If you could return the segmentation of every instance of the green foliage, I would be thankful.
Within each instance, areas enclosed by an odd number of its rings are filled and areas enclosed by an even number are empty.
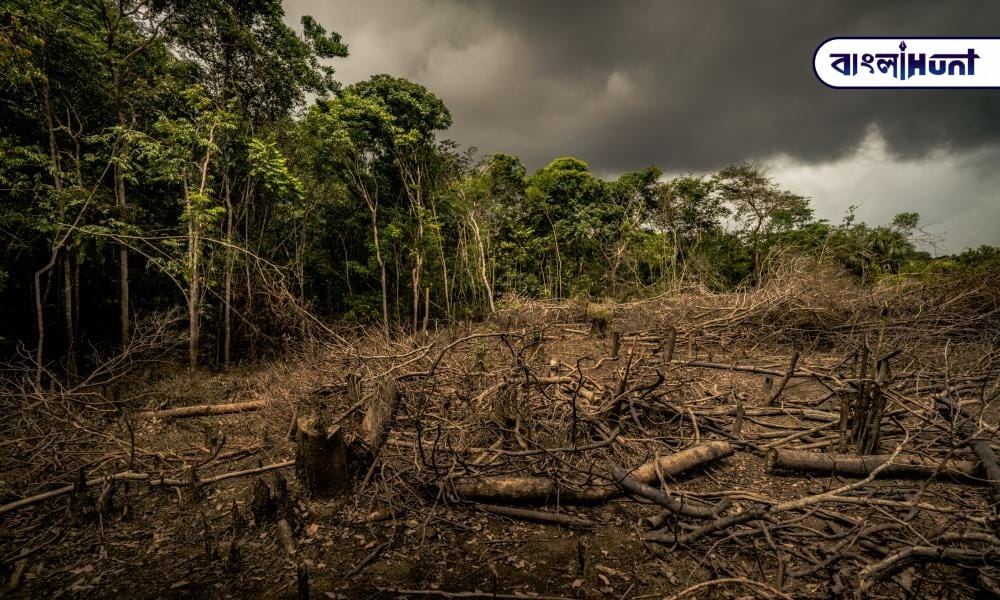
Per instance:
[[[972,269],[981,269],[996,268],[1000,267],[1000,247],[986,245],[982,245],[977,248],[971,248],[967,249],[953,259],[955,262],[965,268]]]
[[[9,0],[0,10],[0,183],[7,196],[1,206],[0,317],[3,351],[34,337],[33,275],[57,257],[41,312],[43,327],[55,331],[67,312],[83,323],[96,322],[88,334],[67,335],[44,357],[50,359],[82,339],[110,345],[120,277],[121,249],[128,251],[133,297],[125,313],[187,306],[190,320],[204,319],[208,337],[248,349],[305,330],[303,310],[365,322],[411,324],[428,309],[431,319],[483,318],[500,298],[635,297],[692,281],[720,290],[758,282],[768,267],[767,254],[788,249],[835,261],[864,282],[962,269],[998,268],[1000,250],[988,246],[936,261],[915,247],[922,234],[917,213],[903,212],[887,225],[868,226],[849,213],[840,225],[814,220],[808,199],[780,187],[759,165],[744,162],[709,176],[684,175],[668,179],[653,165],[604,181],[580,158],[559,157],[530,175],[518,156],[498,153],[479,160],[441,137],[453,121],[445,102],[418,83],[384,74],[341,88],[328,60],[348,55],[340,36],[306,16],[299,34],[286,25],[279,0],[135,0],[76,3],[65,0]],[[79,302],[58,293],[69,285],[84,291]]]
[[[715,185],[723,202],[730,206],[732,216],[739,224],[739,234],[750,248],[754,267],[753,278],[759,282],[762,275],[762,258],[768,237],[790,231],[807,223],[812,218],[813,210],[809,207],[807,198],[780,188],[760,165],[750,162],[724,168],[715,178]]]
[[[248,158],[250,166],[249,174],[260,181],[261,185],[267,190],[274,193],[283,198],[287,198],[294,201],[301,199],[303,193],[302,184],[298,177],[292,174],[288,167],[286,158],[281,152],[274,141],[267,141],[252,137],[249,142],[249,153]]]

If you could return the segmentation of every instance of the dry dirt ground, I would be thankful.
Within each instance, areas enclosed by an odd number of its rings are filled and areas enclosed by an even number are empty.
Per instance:
[[[841,449],[840,406],[857,395],[858,382],[872,379],[850,355],[865,341],[881,354],[898,349],[890,379],[881,381],[885,403],[879,449],[938,459],[977,460],[961,434],[958,416],[948,421],[935,404],[937,396],[956,402],[985,437],[996,436],[997,349],[994,338],[954,333],[940,340],[913,335],[913,320],[895,329],[880,302],[834,317],[856,327],[836,334],[823,321],[805,326],[778,294],[762,298],[662,300],[636,305],[518,304],[488,323],[400,339],[390,347],[370,337],[302,349],[292,358],[221,373],[189,374],[162,366],[136,370],[114,392],[107,386],[85,394],[24,395],[19,415],[7,420],[0,503],[12,502],[72,483],[79,471],[91,479],[122,472],[147,474],[150,480],[98,485],[0,513],[0,572],[7,597],[206,598],[649,598],[992,597],[1000,587],[1000,529],[988,486],[949,478],[861,479],[770,469],[769,446],[827,452]],[[671,496],[702,505],[722,505],[714,519],[669,515],[658,526],[667,534],[689,536],[707,523],[805,498],[803,506],[720,527],[677,545],[643,540],[651,528],[645,519],[664,512],[650,500],[621,494],[598,504],[530,503],[523,508],[586,518],[594,527],[572,528],[486,513],[454,493],[453,480],[522,475],[552,478],[568,489],[614,485],[605,475],[611,465],[633,466],[711,440],[729,440],[735,454],[655,485]],[[309,498],[290,466],[202,485],[192,481],[293,461],[296,452],[287,432],[297,405],[340,423],[350,440],[362,437],[364,409],[387,379],[398,381],[401,399],[373,468],[352,473],[349,492],[333,498]],[[276,478],[287,480],[290,494],[278,512],[291,524],[294,555],[283,549],[274,515],[254,511],[255,487],[281,488]],[[136,410],[267,400],[262,409],[234,414],[181,418],[140,417]],[[764,374],[691,364],[741,365],[783,373],[797,350],[799,372],[770,407]],[[351,413],[350,386],[357,385],[363,404]],[[834,308],[823,307],[810,318],[821,319]],[[150,485],[164,476],[178,485]],[[935,336],[948,325],[935,320]]]

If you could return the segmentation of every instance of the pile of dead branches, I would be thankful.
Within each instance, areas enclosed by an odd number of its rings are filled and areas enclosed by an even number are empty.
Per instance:
[[[994,279],[862,289],[833,273],[810,281],[799,272],[742,294],[673,295],[627,305],[520,302],[482,325],[450,328],[429,336],[400,337],[391,343],[373,333],[311,351],[308,367],[321,384],[288,389],[282,404],[266,396],[205,406],[142,406],[130,411],[109,439],[118,447],[117,462],[90,463],[79,478],[63,473],[63,486],[0,506],[1,513],[120,480],[170,487],[191,487],[293,465],[289,458],[215,474],[227,432],[205,439],[211,458],[152,465],[155,456],[127,436],[149,422],[265,410],[270,431],[285,431],[293,404],[292,433],[298,443],[343,444],[348,471],[329,491],[349,495],[351,517],[359,522],[427,514],[444,506],[582,530],[602,525],[588,507],[635,501],[647,514],[635,535],[654,553],[730,557],[716,568],[719,579],[774,591],[793,584],[834,594],[893,585],[920,594],[926,572],[912,569],[917,563],[974,574],[976,589],[998,590],[1000,480],[994,447],[999,412],[998,290]],[[300,476],[316,478],[315,471],[300,468]],[[52,472],[38,471],[35,477],[55,479]],[[765,485],[783,478],[796,484]]]

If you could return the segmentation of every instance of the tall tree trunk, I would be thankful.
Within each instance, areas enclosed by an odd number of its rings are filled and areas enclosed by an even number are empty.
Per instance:
[[[67,376],[71,382],[75,380],[77,373],[77,369],[75,353],[74,301],[72,270],[72,254],[68,251],[63,251],[62,258],[63,298],[67,345],[66,349],[67,369]]]
[[[414,243],[414,265],[411,271],[411,280],[413,288],[413,309],[412,330],[415,334],[418,330],[420,297],[421,288],[422,270],[424,259],[423,241],[424,233],[422,208],[418,195],[418,200],[414,207],[414,212],[416,216],[416,233]]]
[[[672,282],[675,286],[677,282],[677,269],[680,256],[680,245],[679,234],[675,226],[672,229],[673,246],[672,273]]]
[[[43,362],[44,358],[45,327],[43,294],[41,282],[42,276],[47,274],[51,279],[51,272],[56,262],[58,255],[59,247],[55,247],[52,251],[49,262],[34,274],[34,293],[37,334],[37,341],[35,358],[36,368],[36,373],[35,380],[36,388],[41,389],[42,377],[44,370]]]
[[[412,293],[413,299],[412,330],[415,334],[418,330],[418,320],[420,301],[420,280],[421,262],[419,257],[415,257],[415,262],[411,272]]]
[[[480,229],[473,213],[470,210],[469,217],[470,224],[476,241],[479,257],[479,261],[480,273],[488,301],[489,310],[491,315],[496,312],[493,295],[493,290],[488,275],[484,244],[481,235]]]
[[[376,209],[371,209],[373,238],[376,255],[376,260],[380,270],[380,275],[382,310],[382,326],[384,335],[387,341],[389,338],[388,295],[388,286],[386,268],[381,252],[380,247],[379,229],[377,223],[377,213]]]
[[[441,262],[442,279],[444,296],[445,298],[446,316],[449,322],[452,320],[453,312],[450,286],[446,255],[444,248],[443,237],[440,233],[441,229],[436,209],[436,205],[432,196],[431,204],[432,216],[439,232],[437,236],[439,253]]]
[[[615,247],[611,255],[612,257],[609,261],[609,273],[611,281],[611,285],[612,297],[617,297],[618,289],[619,273],[621,266],[625,260],[625,252],[627,248],[627,242],[623,239],[619,245]]]
[[[118,251],[119,265],[119,291],[121,344],[123,349],[129,345],[130,339],[130,321],[129,258],[126,243],[120,243]],[[115,199],[118,218],[125,223],[129,222],[126,210],[127,201],[124,174],[120,161],[116,161],[113,170],[115,186]],[[127,125],[121,99],[121,90],[120,75],[118,65],[112,59],[111,66],[113,93],[113,101],[115,108],[119,127],[124,130]],[[111,19],[109,15],[109,30],[107,44],[109,51],[114,47],[117,19],[114,27]],[[122,154],[126,153],[126,147],[121,147],[118,152]]]
[[[191,199],[186,174],[183,179],[183,190],[188,219],[188,274],[189,280],[187,301],[189,321],[189,371],[194,372],[198,369],[199,333],[200,265],[200,244],[198,223],[199,217],[195,212]]]
[[[226,210],[226,245],[224,287],[224,316],[223,369],[227,371],[230,367],[231,353],[231,314],[233,267],[233,240],[234,222],[233,207],[231,199],[231,187],[228,177],[224,180],[224,194]]]
[[[74,295],[73,301],[75,309],[73,316],[74,328],[75,331],[79,332],[80,317],[81,309],[80,296],[81,280],[80,276],[81,266],[81,261],[75,257],[73,262],[74,264],[74,268],[73,279],[75,283],[73,297]]]
[[[54,241],[49,261],[43,268],[36,272],[34,277],[35,287],[35,301],[37,332],[36,363],[36,384],[40,389],[43,370],[45,333],[44,308],[42,297],[41,276],[47,274],[51,275],[50,271],[54,268],[58,259],[60,250],[64,247],[65,235],[58,243]],[[58,212],[60,221],[65,222],[65,208],[63,196],[63,185],[58,150],[55,135],[55,126],[49,96],[48,83],[43,83],[41,94],[48,135],[49,150],[53,179],[54,190],[57,197]]]
[[[424,287],[424,311],[422,327],[422,335],[426,338],[428,333],[428,329],[430,314],[430,287]]]
[[[362,197],[369,212],[371,224],[376,261],[379,267],[381,291],[382,317],[382,327],[384,336],[387,342],[389,338],[388,293],[388,286],[386,266],[381,252],[378,222],[378,193],[377,184],[374,190],[369,190],[365,183],[361,174],[361,170],[356,163],[353,167],[348,167],[348,172],[356,192]]]
[[[761,278],[761,269],[759,251],[759,238],[760,232],[763,227],[764,220],[764,216],[758,212],[755,211],[757,222],[752,235],[752,246],[751,250],[754,268],[754,284],[759,286]]]
[[[554,243],[554,247],[556,260],[556,276],[555,295],[558,299],[562,297],[562,258],[556,228],[547,211],[545,215],[551,230]]]
[[[121,243],[118,250],[119,260],[119,291],[121,338],[122,347],[126,348],[130,341],[130,318],[129,309],[130,301],[129,278],[129,258],[126,244]],[[116,206],[121,220],[127,222],[126,209],[126,194],[124,176],[120,167],[116,164],[114,169],[116,196]]]
[[[562,284],[563,280],[562,273],[562,258],[557,234],[554,225],[552,229],[553,232],[554,246],[556,258],[556,297],[561,299],[563,295],[562,290]]]
[[[199,162],[199,181],[197,201],[199,205],[195,207],[191,200],[186,171],[183,177],[183,189],[189,224],[189,265],[190,275],[188,295],[189,323],[189,369],[193,374],[198,368],[198,360],[200,329],[200,320],[202,237],[202,221],[207,190],[209,169],[212,156],[212,146],[214,142],[215,124],[209,130],[205,154]]]

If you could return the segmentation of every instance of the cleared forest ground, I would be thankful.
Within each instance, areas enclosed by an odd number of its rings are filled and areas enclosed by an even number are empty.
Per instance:
[[[636,303],[540,302],[508,298],[491,320],[383,342],[375,333],[311,345],[287,359],[223,374],[190,375],[161,366],[133,369],[115,397],[110,383],[38,392],[12,375],[5,387],[0,563],[10,597],[617,598],[706,597],[987,597],[1000,594],[1000,481],[987,482],[983,453],[997,448],[1000,299],[1000,273],[861,288],[836,274],[799,265],[747,293],[717,294],[691,289]],[[348,489],[332,498],[309,498],[296,482],[289,428],[295,414],[319,417],[326,428],[340,427],[350,448]],[[809,471],[771,464],[781,458],[860,454],[870,456],[857,473],[844,471],[847,456]],[[367,445],[365,416],[394,389],[385,437]],[[188,406],[242,404],[244,412],[177,417],[155,411]],[[671,460],[685,451],[715,453],[679,467]],[[81,477],[89,483],[35,502],[23,500],[72,485]],[[918,465],[908,477],[892,473],[898,464]]]

